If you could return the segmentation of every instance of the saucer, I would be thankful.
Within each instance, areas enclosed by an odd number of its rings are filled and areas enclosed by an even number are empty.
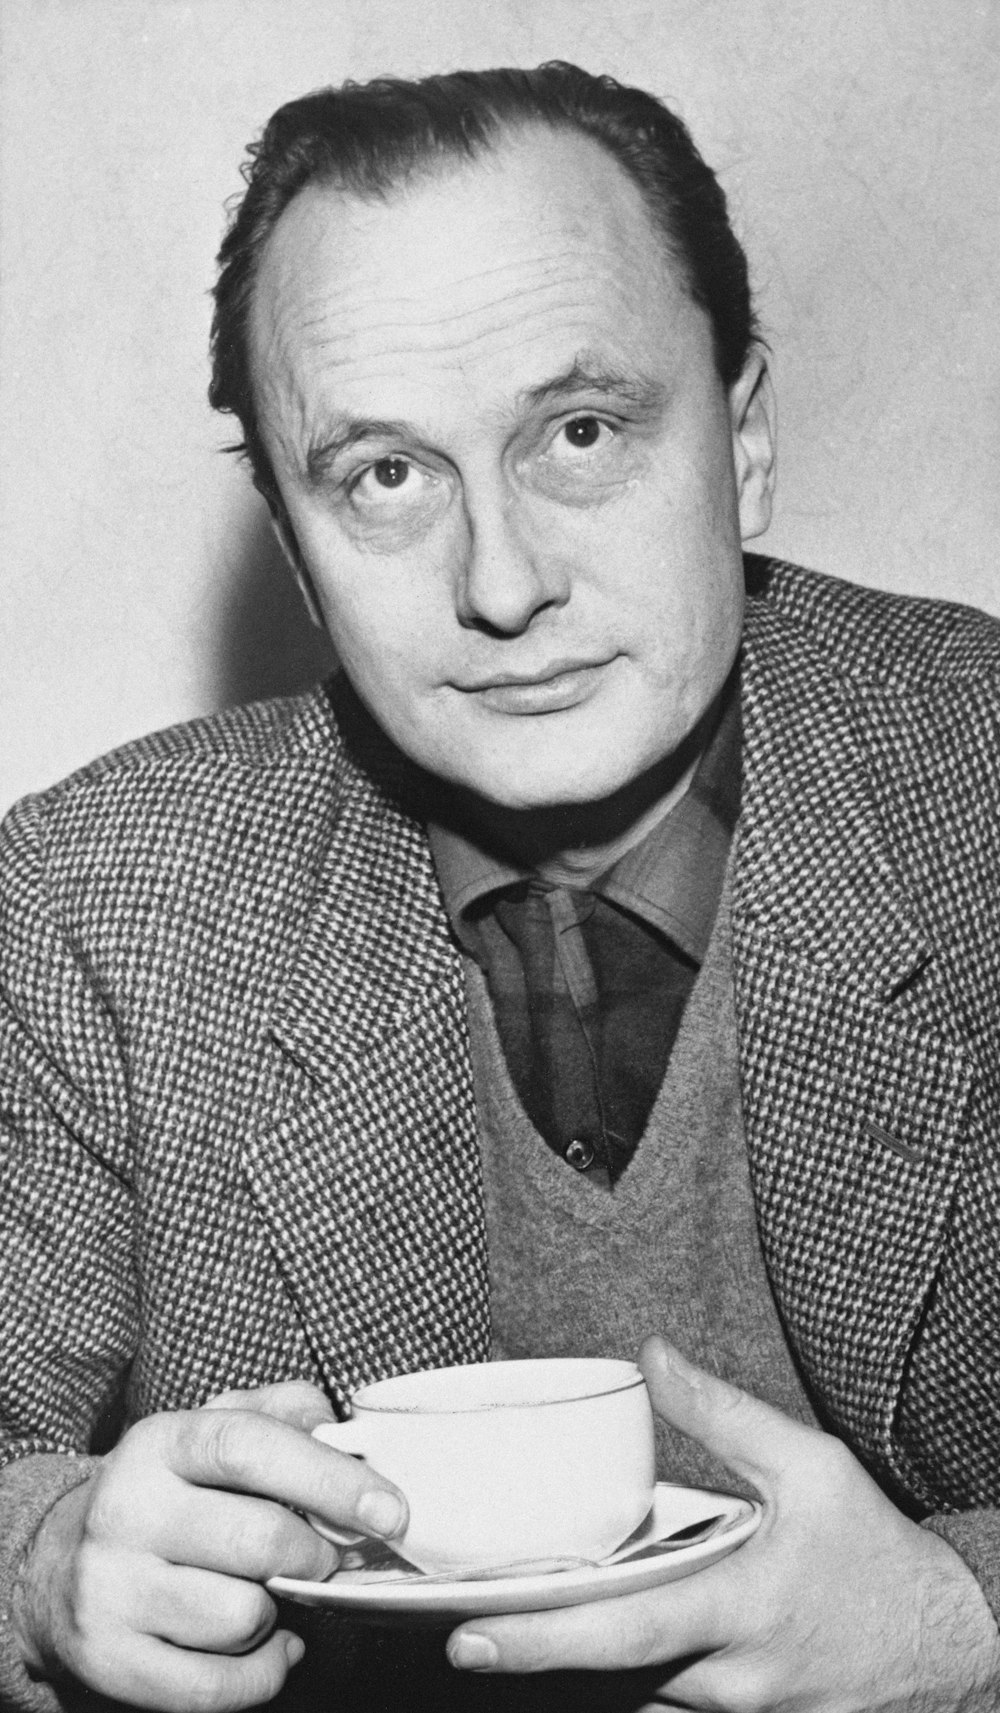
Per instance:
[[[323,1607],[371,1621],[458,1621],[476,1615],[496,1615],[569,1606],[646,1590],[691,1575],[730,1554],[756,1531],[762,1512],[759,1504],[730,1495],[658,1482],[649,1518],[622,1548],[598,1565],[477,1580],[439,1581],[416,1570],[374,1543],[369,1552],[347,1554],[344,1566],[323,1583],[276,1576],[266,1583],[270,1593],[310,1606]],[[711,1523],[718,1519],[710,1534],[687,1545],[669,1538]]]

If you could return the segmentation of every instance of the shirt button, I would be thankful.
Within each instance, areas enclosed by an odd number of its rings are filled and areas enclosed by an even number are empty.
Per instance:
[[[594,1148],[588,1143],[580,1139],[576,1138],[569,1143],[564,1151],[564,1158],[577,1172],[585,1172],[592,1164],[595,1157]]]

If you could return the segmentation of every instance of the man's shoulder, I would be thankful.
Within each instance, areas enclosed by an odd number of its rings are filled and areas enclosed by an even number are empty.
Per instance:
[[[774,559],[747,554],[748,633],[787,648],[796,644],[817,654],[831,672],[858,685],[906,696],[946,695],[1000,687],[1000,620],[978,610],[949,601],[893,594]]]
[[[24,840],[45,845],[56,862],[76,862],[87,852],[94,863],[117,849],[174,850],[177,855],[243,827],[250,861],[254,834],[263,819],[277,824],[295,817],[319,793],[332,797],[343,760],[336,721],[325,686],[298,695],[242,705],[146,735],[95,759],[55,785],[20,801],[11,811],[5,827],[6,843],[16,849]]]
[[[325,688],[321,685],[300,694],[241,704],[143,735],[118,747],[88,763],[40,795],[40,800],[56,803],[109,782],[161,776],[165,785],[173,778],[195,777],[202,769],[229,768],[254,772],[293,763],[302,755],[327,750],[336,728]]]

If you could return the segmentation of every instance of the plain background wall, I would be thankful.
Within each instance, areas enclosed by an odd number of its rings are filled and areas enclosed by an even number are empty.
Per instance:
[[[3,0],[0,334],[0,533],[4,555],[0,635],[0,807],[126,738],[194,713],[306,683],[328,657],[305,621],[246,476],[217,450],[233,433],[204,403],[210,285],[225,199],[237,191],[244,146],[280,101],[342,77],[565,57],[649,87],[677,106],[722,177],[751,256],[762,316],[772,344],[782,414],[780,504],[765,547],[856,579],[907,592],[943,595],[1000,611],[997,262],[1000,233],[1000,6],[981,0],[525,0]]]

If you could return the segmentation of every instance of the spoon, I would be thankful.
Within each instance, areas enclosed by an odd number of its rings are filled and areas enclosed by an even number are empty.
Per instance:
[[[628,1543],[601,1561],[579,1556],[557,1556],[512,1561],[498,1566],[465,1568],[439,1573],[421,1573],[415,1570],[409,1574],[379,1579],[381,1587],[413,1582],[416,1577],[423,1584],[443,1584],[473,1581],[491,1581],[531,1575],[545,1575],[582,1569],[603,1569],[644,1555],[657,1556],[664,1552],[676,1551],[709,1539],[728,1520],[725,1514],[718,1514],[678,1529],[667,1535],[654,1540],[642,1539]]]

